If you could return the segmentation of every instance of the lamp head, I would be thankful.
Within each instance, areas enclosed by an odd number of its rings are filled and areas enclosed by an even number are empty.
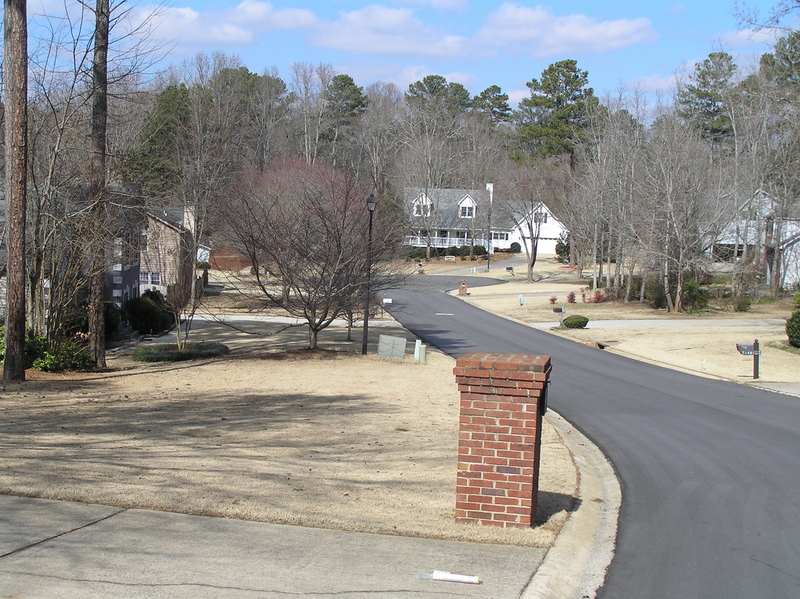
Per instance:
[[[370,212],[374,211],[378,200],[377,199],[374,195],[375,194],[370,194],[366,201],[367,203],[367,207]]]

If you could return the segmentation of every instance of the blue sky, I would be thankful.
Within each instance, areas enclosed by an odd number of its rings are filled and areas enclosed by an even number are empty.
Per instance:
[[[774,43],[774,33],[739,31],[735,0],[698,0],[682,2],[655,0],[545,2],[470,0],[172,0],[160,19],[156,35],[175,44],[164,64],[179,62],[201,51],[223,51],[237,54],[251,71],[260,73],[274,66],[288,83],[292,62],[329,63],[340,73],[350,74],[360,86],[380,81],[396,83],[403,90],[426,75],[437,74],[462,84],[474,95],[494,84],[510,95],[513,103],[529,94],[525,84],[554,62],[572,57],[589,74],[590,84],[598,95],[614,92],[622,85],[652,93],[672,87],[676,72],[692,70],[694,64],[716,49],[731,52],[739,65],[750,65]],[[744,0],[745,5],[766,13],[778,0]],[[135,11],[146,12],[149,5],[140,2]],[[28,11],[36,11],[33,1]]]

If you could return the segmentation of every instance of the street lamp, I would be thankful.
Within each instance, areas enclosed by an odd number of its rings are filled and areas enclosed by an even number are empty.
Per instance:
[[[376,207],[377,201],[374,194],[370,194],[366,201],[369,214],[368,236],[367,257],[366,288],[364,313],[363,324],[362,349],[362,355],[367,355],[369,316],[370,292],[371,265],[372,257],[372,237],[373,215]]]

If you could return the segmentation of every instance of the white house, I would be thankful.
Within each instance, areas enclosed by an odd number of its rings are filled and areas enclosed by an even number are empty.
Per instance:
[[[485,190],[467,189],[438,189],[404,188],[404,195],[411,232],[405,237],[404,244],[414,247],[448,248],[469,245],[480,245],[494,252],[508,250],[514,242],[519,243],[524,252],[532,236],[538,235],[539,242],[538,251],[543,254],[554,254],[556,243],[567,230],[543,203],[536,204],[530,214],[509,216],[495,201],[491,184]]]
[[[714,260],[733,262],[745,260],[754,264],[762,273],[767,284],[774,284],[776,276],[783,287],[791,287],[800,283],[800,206],[786,206],[775,197],[763,191],[759,190],[739,207],[735,217],[724,227],[712,249]]]

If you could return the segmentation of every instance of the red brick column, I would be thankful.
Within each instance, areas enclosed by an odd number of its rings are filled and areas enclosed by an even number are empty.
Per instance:
[[[473,352],[458,359],[454,371],[461,395],[458,455],[456,518],[458,522],[507,527],[531,527],[535,521],[538,485],[543,399],[551,368],[550,356]]]

